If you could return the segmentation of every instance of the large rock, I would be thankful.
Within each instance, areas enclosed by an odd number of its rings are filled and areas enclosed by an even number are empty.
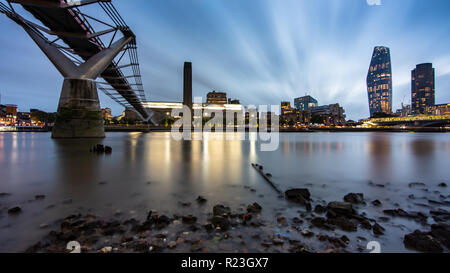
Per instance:
[[[221,230],[228,230],[230,223],[228,219],[224,217],[220,216],[214,216],[211,221],[212,224],[216,227],[220,227]]]
[[[349,217],[355,215],[356,213],[351,203],[345,202],[330,202],[327,207],[328,211],[328,217],[338,216],[341,215]]]
[[[311,200],[310,197],[310,193],[308,189],[292,189],[285,192],[285,195],[288,200],[302,205],[305,205],[307,210],[310,211],[312,210]]]
[[[10,214],[14,215],[18,214],[22,212],[22,209],[19,207],[14,207],[8,210],[8,214]]]
[[[385,231],[385,230],[382,226],[377,223],[375,223],[375,225],[373,227],[373,233],[378,236],[381,235],[383,235]]]
[[[347,202],[354,204],[360,204],[364,203],[364,195],[361,193],[349,193],[344,197],[344,201]]]
[[[431,233],[422,232],[418,230],[417,230],[413,233],[409,234],[404,237],[404,241],[405,247],[422,252],[439,253],[443,252],[443,249],[438,241],[429,234]]]
[[[388,215],[396,217],[400,217],[413,219],[417,220],[421,222],[426,222],[428,217],[424,214],[420,212],[407,212],[402,209],[398,208],[400,209],[386,210],[383,211],[383,212]]]
[[[343,216],[340,216],[336,218],[328,218],[328,223],[332,225],[338,226],[341,229],[348,232],[356,232],[357,230],[358,224],[357,220],[348,218]]]
[[[437,209],[439,210],[430,211],[430,214],[433,215],[433,219],[437,222],[449,222],[450,220],[450,212],[447,211],[442,209]]]
[[[305,205],[305,204],[310,202],[310,197],[311,197],[310,193],[308,189],[292,189],[285,192],[286,198],[291,201]]]
[[[262,211],[262,207],[257,203],[256,202],[251,205],[250,204],[247,208],[247,211],[250,213],[260,213]]]
[[[322,217],[316,217],[311,220],[311,223],[316,227],[328,230],[334,230],[334,227],[328,223],[327,219],[326,219]]]
[[[195,216],[189,215],[187,215],[182,217],[182,222],[185,224],[191,225],[196,223],[197,222],[197,218]]]
[[[444,246],[450,249],[450,226],[449,224],[439,223],[440,224],[435,224],[431,226],[431,230],[430,234],[435,238],[441,242]]]
[[[216,216],[227,216],[231,214],[231,209],[222,205],[217,205],[213,207],[213,215]]]

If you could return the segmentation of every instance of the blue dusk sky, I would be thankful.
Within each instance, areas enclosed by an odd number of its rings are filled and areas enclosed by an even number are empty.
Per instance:
[[[240,99],[244,105],[278,105],[282,101],[292,101],[296,97],[310,94],[322,104],[340,103],[345,109],[349,119],[359,119],[369,116],[366,78],[373,48],[380,45],[391,48],[393,75],[394,112],[403,102],[410,103],[411,70],[419,63],[432,62],[436,70],[436,103],[450,103],[450,0],[381,0],[381,5],[369,5],[367,0],[112,0],[116,7],[137,36],[140,63],[146,95],[149,100],[182,101],[182,63],[190,60],[193,64],[194,96],[205,97],[207,92],[214,90],[227,92],[229,97]],[[0,89],[2,104],[17,104],[22,112],[36,107],[46,111],[56,111],[63,79],[45,56],[19,26],[0,15]],[[101,107],[110,107],[116,116],[124,109],[100,92]]]

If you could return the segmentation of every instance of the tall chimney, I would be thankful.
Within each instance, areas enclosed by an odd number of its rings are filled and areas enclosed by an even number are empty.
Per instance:
[[[191,110],[192,113],[193,104],[192,99],[192,63],[190,62],[185,62],[184,65],[184,75],[183,94],[183,105],[188,106]]]

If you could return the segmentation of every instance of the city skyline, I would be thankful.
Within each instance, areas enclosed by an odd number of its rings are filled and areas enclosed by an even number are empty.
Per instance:
[[[322,1],[312,4],[305,1],[288,1],[281,3],[266,1],[240,3],[239,1],[215,1],[207,2],[194,0],[187,3],[179,3],[175,1],[139,1],[140,9],[136,11],[136,6],[119,1],[114,2],[138,35],[138,43],[144,86],[149,100],[181,101],[182,71],[178,65],[187,60],[192,61],[196,68],[193,74],[193,96],[202,96],[211,90],[222,90],[232,97],[239,97],[243,104],[272,104],[302,96],[307,92],[324,104],[339,102],[346,110],[349,119],[358,119],[368,117],[366,77],[373,46],[384,45],[390,48],[393,67],[393,110],[398,109],[406,96],[405,103],[410,104],[410,72],[419,63],[432,63],[436,70],[436,104],[450,102],[450,56],[445,48],[446,36],[442,35],[450,25],[446,17],[450,4],[445,1],[383,1],[383,6],[368,6],[365,0],[343,1]],[[39,108],[50,112],[56,110],[62,79],[45,57],[14,24],[5,18],[0,18],[0,30],[7,35],[1,38],[5,48],[0,56],[8,66],[3,65],[0,69],[4,79],[1,86],[2,102],[18,104],[21,110]],[[99,92],[102,107],[111,107],[115,116],[124,109]],[[20,42],[13,42],[7,39],[10,34]],[[17,81],[22,76],[27,81]],[[428,37],[419,41],[417,37]]]

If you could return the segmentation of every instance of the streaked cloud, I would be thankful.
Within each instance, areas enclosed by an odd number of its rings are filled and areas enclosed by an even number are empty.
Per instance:
[[[137,35],[142,74],[148,98],[155,100],[181,100],[182,90],[182,66],[184,61],[192,61],[194,72],[194,95],[201,96],[214,89],[227,92],[230,97],[240,99],[243,104],[279,104],[281,100],[291,100],[306,93],[313,95],[323,104],[338,102],[346,109],[349,118],[356,119],[368,116],[367,95],[365,81],[372,51],[374,46],[383,45],[391,48],[393,67],[394,108],[398,108],[405,97],[408,103],[410,95],[410,72],[417,63],[433,62],[437,75],[437,103],[450,102],[450,59],[448,30],[450,26],[450,2],[446,0],[383,0],[381,6],[369,6],[366,0],[146,0],[115,1],[115,5]],[[0,37],[3,49],[0,53],[1,62],[0,69],[2,84],[0,90],[3,102],[17,103],[23,109],[38,107],[48,111],[55,111],[62,81],[56,71],[19,27],[10,22],[3,15],[0,19],[0,31],[5,34]],[[105,96],[101,96],[102,105],[112,107],[116,115],[122,110]],[[35,106],[37,93],[48,100],[41,99]]]

